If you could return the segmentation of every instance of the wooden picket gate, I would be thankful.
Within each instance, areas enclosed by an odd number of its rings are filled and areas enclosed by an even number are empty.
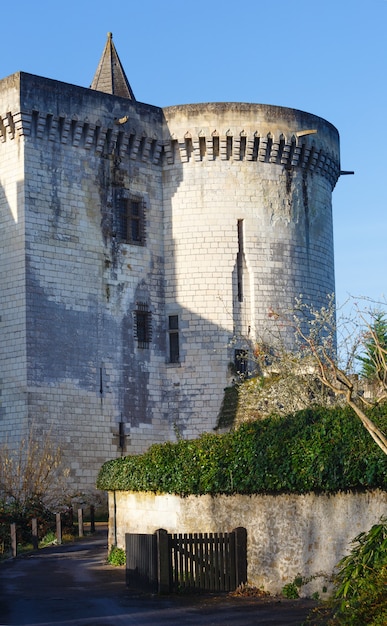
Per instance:
[[[136,534],[126,534],[126,581],[129,586],[140,587],[164,593],[183,591],[232,591],[247,580],[247,534],[245,528],[238,528],[229,533],[218,533],[168,534],[166,530],[160,529],[152,535]]]

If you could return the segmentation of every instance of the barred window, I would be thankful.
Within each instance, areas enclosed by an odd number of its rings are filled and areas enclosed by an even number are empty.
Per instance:
[[[180,356],[179,353],[179,332],[178,315],[171,315],[168,319],[169,345],[169,359],[170,363],[179,363]]]
[[[135,245],[145,245],[145,208],[143,200],[136,198],[128,198],[120,197],[117,201],[118,214],[117,233],[119,241]]]
[[[234,353],[234,362],[236,371],[238,375],[242,377],[246,377],[248,373],[248,351],[243,349],[236,349]]]
[[[135,323],[134,327],[135,337],[137,340],[138,347],[143,349],[148,348],[152,338],[152,322],[151,313],[148,309],[148,305],[143,303],[137,303],[137,307],[135,313]]]

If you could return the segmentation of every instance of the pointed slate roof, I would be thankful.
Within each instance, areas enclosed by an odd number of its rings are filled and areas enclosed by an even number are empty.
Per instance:
[[[135,98],[132,90],[121,63],[112,39],[112,33],[108,32],[107,41],[90,88],[96,90],[118,96],[135,100]]]

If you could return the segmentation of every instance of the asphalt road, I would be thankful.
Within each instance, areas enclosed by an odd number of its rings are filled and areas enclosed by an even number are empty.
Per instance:
[[[171,624],[193,626],[300,626],[315,603],[307,600],[287,600],[238,597],[234,598],[226,595],[157,596],[137,593],[127,588],[125,582],[125,569],[107,565],[107,540],[105,531],[99,531],[95,535],[75,543],[49,548],[0,563],[0,625],[69,626],[166,626]]]

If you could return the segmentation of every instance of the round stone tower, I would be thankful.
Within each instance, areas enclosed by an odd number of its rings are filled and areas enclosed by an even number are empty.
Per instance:
[[[207,379],[211,393],[206,397],[205,385],[201,397],[206,414],[219,407],[220,399],[213,389],[218,388],[220,396],[227,377],[227,368],[236,356],[240,359],[245,346],[263,337],[268,326],[270,309],[290,310],[298,296],[317,308],[325,304],[327,295],[334,292],[334,264],[331,196],[340,173],[339,138],[337,130],[328,122],[314,115],[284,107],[238,103],[212,103],[168,107],[164,109],[170,149],[164,171],[166,294],[167,313],[179,315],[181,336],[179,384],[185,378],[184,389],[194,386],[195,372],[201,372],[201,384]],[[184,375],[184,363],[191,364]]]
[[[331,194],[340,173],[338,133],[334,127],[319,117],[283,107],[233,103],[197,104],[162,108],[136,101],[109,33],[91,90],[22,72],[0,81],[0,135],[2,272],[0,278],[3,342],[7,349],[0,360],[1,397],[0,410],[0,435],[17,447],[33,425],[37,434],[51,433],[63,452],[64,466],[69,467],[75,493],[94,489],[96,474],[104,460],[118,455],[143,452],[152,443],[176,439],[176,434],[192,437],[216,427],[225,390],[237,372],[249,367],[255,342],[265,339],[271,309],[291,309],[298,295],[317,308],[326,303],[326,296],[334,291],[334,274]]]

